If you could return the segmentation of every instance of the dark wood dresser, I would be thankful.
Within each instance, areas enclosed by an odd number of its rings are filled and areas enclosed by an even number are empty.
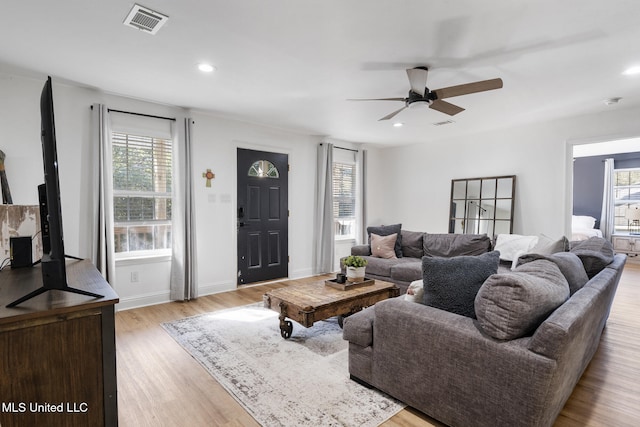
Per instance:
[[[89,260],[67,261],[67,281],[69,286],[103,295],[103,298],[94,298],[73,293],[50,290],[13,308],[6,308],[7,304],[42,286],[41,270],[38,266],[13,270],[7,269],[0,272],[0,427],[27,426],[117,426],[117,397],[114,306],[120,299]]]

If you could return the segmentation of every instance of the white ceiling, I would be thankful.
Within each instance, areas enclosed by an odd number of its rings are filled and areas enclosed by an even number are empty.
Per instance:
[[[170,20],[153,36],[121,24],[134,3],[126,0],[6,0],[0,11],[0,62],[6,67],[23,68],[108,92],[198,110],[315,135],[324,135],[349,141],[388,144],[413,143],[554,118],[640,106],[640,75],[631,77],[620,75],[627,66],[640,64],[640,0],[482,0],[235,0],[140,0],[140,4],[168,15]],[[395,129],[390,121],[377,120],[402,106],[399,102],[350,102],[348,98],[405,97],[409,89],[405,68],[424,65],[429,67],[428,87],[432,89],[498,77],[504,80],[504,89],[447,99],[467,110],[452,118],[456,123],[438,127],[432,124],[451,118],[434,110],[405,110],[396,117],[406,125]],[[207,76],[195,68],[201,60],[214,64],[218,71]],[[604,106],[604,98],[623,97],[618,105]]]

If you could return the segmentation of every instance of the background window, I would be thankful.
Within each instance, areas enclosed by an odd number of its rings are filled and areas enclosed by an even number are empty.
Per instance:
[[[614,171],[614,186],[615,208],[615,232],[629,232],[629,221],[627,218],[627,212],[630,207],[640,205],[640,167],[633,169],[622,169]]]
[[[171,210],[172,144],[171,140],[117,132],[112,132],[113,160],[114,238],[116,254],[139,251],[153,251],[171,248]]]
[[[356,169],[354,164],[334,162],[333,167],[332,179],[333,183],[333,205],[335,234],[336,238],[355,238],[355,228],[356,218],[355,214],[356,208]]]

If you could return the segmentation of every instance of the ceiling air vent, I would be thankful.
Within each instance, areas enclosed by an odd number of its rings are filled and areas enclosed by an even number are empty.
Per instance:
[[[155,35],[160,28],[165,24],[169,17],[165,15],[137,4],[135,4],[123,22],[126,25],[151,34]]]
[[[446,120],[444,121],[432,123],[435,126],[441,126],[449,124],[455,123],[454,121],[450,120]]]

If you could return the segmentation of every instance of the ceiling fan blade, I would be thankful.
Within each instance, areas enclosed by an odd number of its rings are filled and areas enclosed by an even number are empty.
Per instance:
[[[436,95],[437,99],[441,99],[453,97],[490,90],[498,89],[503,87],[502,79],[496,78],[497,79],[492,79],[459,85],[438,89],[431,91]]]
[[[376,99],[346,99],[349,101],[401,101],[405,102],[406,100],[406,98],[378,98]]]
[[[425,67],[419,67],[417,68],[407,69],[406,71],[408,76],[411,88],[412,91],[419,94],[424,97],[425,95],[425,90],[428,72],[428,69]]]
[[[396,115],[408,107],[406,106],[403,107],[378,120],[379,121],[387,120],[391,119],[396,116]]]
[[[465,110],[464,108],[458,106],[442,100],[437,99],[433,101],[429,106],[429,108],[436,110],[449,115],[453,116]]]

